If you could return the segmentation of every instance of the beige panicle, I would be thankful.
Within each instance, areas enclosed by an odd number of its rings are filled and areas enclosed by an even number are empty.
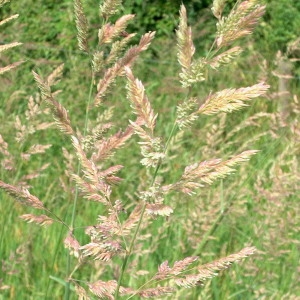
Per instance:
[[[182,72],[185,72],[185,70],[189,70],[191,66],[193,56],[195,52],[195,47],[192,41],[192,32],[191,28],[187,24],[187,16],[186,9],[184,5],[181,5],[180,10],[180,21],[179,25],[178,30],[176,30],[177,39],[178,47],[178,55],[177,53],[179,63],[182,67]]]
[[[154,112],[152,108],[149,100],[145,92],[145,89],[141,81],[137,79],[135,79],[130,68],[125,66],[125,71],[128,81],[127,89],[128,91],[127,97],[131,104],[133,111],[139,118],[143,122],[145,127],[150,129],[152,135],[155,127],[157,116]]]
[[[23,214],[25,215],[21,215],[20,218],[28,222],[29,223],[34,223],[42,226],[46,226],[50,225],[55,221],[46,215],[39,215],[27,214]]]
[[[80,256],[80,245],[76,238],[74,236],[72,232],[70,230],[67,235],[64,241],[64,244],[65,248],[69,249],[70,253],[70,255],[74,255],[77,258],[81,257]]]
[[[218,48],[228,45],[237,39],[247,35],[251,34],[255,26],[264,13],[265,11],[265,6],[257,4],[253,1],[241,1],[234,10],[233,9],[227,17],[223,17],[218,21],[217,26],[217,31],[216,42]]]
[[[208,64],[211,68],[216,70],[217,69],[222,66],[229,64],[235,60],[241,53],[243,51],[241,47],[237,46],[236,46],[216,56],[208,62]]]
[[[113,135],[107,138],[100,139],[100,140],[95,142],[95,151],[92,155],[91,159],[96,163],[102,162],[113,156],[115,152],[115,150],[119,149],[125,145],[126,141],[128,141],[133,134],[134,132],[132,128],[128,126],[128,127],[124,132],[120,131],[119,131]]]
[[[76,295],[77,293],[78,299],[79,300],[91,300],[91,299],[88,295],[87,291],[77,283],[73,281],[74,286],[75,290]]]
[[[24,62],[25,61],[21,61],[10,64],[4,67],[0,67],[0,75],[11,70],[15,68]],[[3,52],[15,47],[22,45],[22,43],[16,42],[12,42],[12,43],[1,45],[0,46],[0,54]],[[1,26],[17,18],[18,18],[19,15],[17,14],[14,15],[9,17],[5,19],[0,21],[0,26]],[[0,8],[1,6],[10,1],[2,0],[1,0],[0,4]]]
[[[133,19],[136,16],[132,14],[130,15],[125,15],[121,17],[116,21],[114,25],[113,25],[109,23],[105,24],[99,31],[98,33],[98,37],[99,45],[105,44],[112,43],[114,39],[122,35],[122,34],[125,30],[127,26],[129,21]]]
[[[158,268],[158,272],[157,273],[154,277],[154,279],[159,280],[163,280],[171,278],[178,275],[184,271],[200,258],[196,257],[198,256],[195,256],[191,257],[186,257],[185,259],[178,261],[176,261],[172,267],[169,266],[168,261],[163,262]]]
[[[72,128],[70,119],[67,111],[62,104],[55,100],[53,95],[51,91],[51,88],[48,82],[43,80],[38,74],[33,71],[32,72],[40,90],[43,98],[49,106],[58,127],[62,132],[68,135],[70,135],[74,134],[73,128]],[[51,82],[55,81],[54,73],[47,78],[51,78]],[[57,76],[61,74],[61,72],[57,72]],[[54,72],[58,70],[56,68],[56,70]],[[59,69],[60,71],[60,66]]]
[[[222,15],[225,5],[227,0],[214,0],[213,3],[212,9],[211,9],[214,15],[217,19],[220,19]]]
[[[88,284],[89,290],[95,295],[102,299],[114,300],[115,299],[114,295],[116,291],[117,288],[119,288],[120,295],[127,295],[134,294],[135,291],[133,289],[121,286],[118,287],[118,284],[116,280],[104,281],[98,280],[97,282],[91,283]]]
[[[233,167],[241,163],[249,160],[252,156],[258,152],[257,150],[248,150],[236,155],[230,159],[225,161],[218,159],[210,160],[198,163],[196,163],[186,167],[182,176],[180,180],[176,183],[167,186],[161,187],[166,193],[170,190],[178,190],[191,195],[195,192],[195,190],[201,187],[205,184],[212,184],[216,179],[224,178],[235,171]]]
[[[221,112],[231,112],[240,109],[245,106],[248,106],[245,102],[261,96],[265,95],[270,86],[264,83],[259,83],[250,87],[235,89],[227,89],[208,96],[203,105],[198,109],[197,113],[209,115],[214,114]]]
[[[154,38],[155,32],[149,32],[142,36],[141,40],[140,40],[139,44],[132,47],[127,51],[123,57],[118,59],[117,61],[111,68],[107,69],[103,77],[99,82],[97,86],[97,93],[94,104],[96,106],[100,105],[103,98],[106,94],[108,89],[115,81],[117,77],[123,75],[125,65],[126,66],[131,66],[138,57],[141,52],[147,50],[153,38]]]
[[[122,4],[122,0],[105,0],[100,6],[99,8],[100,14],[104,19],[106,19],[111,16],[118,13],[120,9]]]
[[[179,75],[183,88],[188,88],[193,84],[205,80],[204,73],[207,63],[205,59],[201,58],[193,60],[193,56],[195,52],[195,47],[192,41],[192,32],[191,27],[188,27],[187,22],[187,16],[185,6],[181,4],[180,15],[180,20],[178,30],[176,31],[177,39],[177,45],[178,51],[177,55],[179,63],[181,66],[181,72]]]
[[[89,52],[88,43],[88,22],[86,17],[84,13],[82,2],[81,0],[75,0],[74,3],[75,19],[77,31],[77,35],[78,45],[80,50],[88,53]]]
[[[130,34],[129,34],[121,40],[119,41],[114,42],[111,47],[111,50],[105,62],[108,65],[114,63],[115,63],[118,58],[125,49],[128,44],[131,40],[136,34],[134,33]]]
[[[7,184],[2,181],[0,181],[0,188],[2,189],[11,196],[17,200],[17,201],[26,206],[32,207],[38,209],[44,209],[44,206],[42,202],[35,196],[31,194],[30,193],[27,189],[23,189],[9,184]]]

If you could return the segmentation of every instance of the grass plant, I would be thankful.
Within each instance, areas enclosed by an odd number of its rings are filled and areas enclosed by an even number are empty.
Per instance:
[[[141,76],[147,79],[146,85],[136,75],[141,68],[146,69],[149,64],[139,65],[155,37],[155,32],[144,33],[137,42],[135,34],[126,32],[128,24],[134,20],[134,14],[120,16],[122,1],[105,0],[98,6],[101,23],[95,43],[82,0],[74,0],[74,12],[78,46],[84,59],[76,61],[85,64],[65,70],[63,62],[46,75],[39,70],[31,71],[39,91],[28,97],[27,104],[22,106],[22,112],[7,118],[7,126],[14,127],[14,139],[10,128],[5,128],[0,136],[1,170],[0,187],[3,191],[1,209],[5,218],[2,228],[1,249],[3,256],[1,284],[4,299],[131,299],[154,298],[179,299],[283,299],[296,299],[298,292],[296,275],[298,271],[293,263],[299,259],[297,233],[300,223],[295,192],[299,187],[299,148],[294,141],[299,139],[299,123],[295,117],[300,109],[297,95],[290,95],[292,99],[288,117],[275,109],[269,111],[266,102],[257,101],[252,111],[247,114],[240,111],[257,99],[277,97],[276,93],[267,93],[270,86],[265,83],[268,78],[261,67],[261,80],[246,86],[220,84],[213,81],[215,73],[226,76],[222,70],[243,74],[243,70],[235,70],[240,63],[243,47],[239,46],[239,40],[251,34],[265,11],[265,6],[258,1],[237,1],[230,12],[224,16],[225,0],[213,0],[212,11],[217,20],[217,30],[214,41],[204,56],[197,55],[185,5],[181,5],[179,23],[176,32],[177,44],[176,50],[179,74],[171,74],[172,91],[163,86],[165,94],[158,90],[153,66]],[[258,256],[240,267],[234,265],[256,252]],[[77,77],[71,86],[63,85],[64,77]],[[0,69],[1,74],[15,67],[21,63],[15,63]],[[22,220],[37,225],[19,227],[20,221],[18,214]],[[13,43],[0,47],[4,51],[21,44]],[[262,260],[269,261],[261,272]],[[150,99],[155,96],[160,100],[153,104]],[[69,92],[74,97],[73,104],[69,100]],[[47,227],[42,233],[37,226]],[[73,70],[79,70],[80,80]],[[12,102],[10,111],[17,105]],[[17,200],[13,205],[9,198]],[[233,265],[229,273],[224,271]]]

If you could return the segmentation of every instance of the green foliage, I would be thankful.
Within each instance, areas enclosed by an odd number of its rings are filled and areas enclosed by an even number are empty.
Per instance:
[[[264,22],[261,24],[260,29],[256,34],[260,36],[260,43],[262,48],[265,53],[275,53],[279,50],[285,53],[287,48],[287,44],[295,40],[299,37],[300,19],[300,2],[292,0],[283,0],[279,1],[275,0],[266,0],[267,9],[264,18]]]

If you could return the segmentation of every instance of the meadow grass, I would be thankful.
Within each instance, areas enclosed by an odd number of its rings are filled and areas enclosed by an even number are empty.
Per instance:
[[[178,82],[177,74],[180,68],[175,60],[177,51],[182,69],[181,81],[184,87],[193,83],[188,95],[199,100],[197,109],[208,112],[202,105],[209,92],[252,85],[258,80],[248,70],[259,70],[258,79],[275,82],[268,98],[252,101],[251,107],[230,114],[202,115],[198,119],[191,110],[181,118],[181,125],[188,120],[193,125],[170,140],[166,159],[162,162],[161,150],[156,152],[161,159],[143,161],[147,165],[153,165],[159,172],[153,181],[153,170],[141,166],[138,161],[143,158],[140,153],[139,139],[136,135],[106,163],[100,164],[103,169],[116,165],[126,166],[117,175],[125,179],[113,188],[110,198],[122,200],[124,209],[116,209],[120,223],[124,224],[139,203],[154,196],[151,208],[164,216],[142,219],[140,234],[131,251],[127,240],[126,252],[108,262],[98,261],[84,256],[82,250],[68,244],[74,252],[78,251],[84,264],[70,277],[70,273],[76,262],[62,246],[67,232],[59,221],[41,230],[39,226],[25,224],[18,216],[36,212],[11,201],[10,197],[2,192],[1,211],[5,217],[1,220],[2,299],[64,299],[75,299],[74,285],[80,284],[88,291],[88,285],[100,281],[120,280],[122,265],[130,272],[124,272],[121,284],[134,289],[125,299],[139,292],[135,299],[148,295],[157,296],[163,292],[157,285],[149,286],[154,290],[139,290],[157,271],[159,265],[168,260],[170,266],[186,257],[199,256],[198,267],[222,257],[226,257],[250,245],[259,249],[256,256],[208,281],[202,287],[200,278],[194,282],[179,272],[177,276],[182,285],[197,285],[192,289],[176,289],[168,299],[297,299],[300,293],[297,280],[299,253],[297,235],[299,224],[298,202],[299,172],[297,165],[299,126],[295,117],[298,111],[297,97],[292,101],[291,114],[285,125],[273,103],[276,98],[276,80],[268,76],[259,61],[253,59],[255,53],[231,61],[224,71],[214,75],[212,71],[199,69],[194,72],[188,64],[193,59],[190,51],[192,44],[183,33],[181,48],[171,50],[169,45],[159,55],[163,63],[155,65],[146,54],[137,62],[132,75],[130,68],[125,69],[130,88],[126,99],[125,78],[119,78],[111,93],[98,110],[89,111],[89,123],[85,123],[86,101],[99,101],[93,96],[100,91],[93,85],[93,95],[89,97],[90,73],[87,69],[87,58],[82,55],[69,57],[65,62],[66,66],[63,78],[54,88],[62,90],[58,100],[67,110],[74,128],[68,128],[68,118],[61,107],[52,101],[53,93],[49,92],[46,78],[54,69],[46,65],[43,71],[35,69],[35,78],[49,107],[44,105],[35,87],[29,86],[30,94],[25,89],[14,97],[6,96],[8,105],[2,109],[2,118],[6,121],[1,134],[8,143],[15,169],[12,173],[3,162],[1,171],[1,181],[11,185],[1,187],[15,196],[20,196],[21,190],[12,191],[12,186],[30,186],[30,192],[43,201],[51,219],[54,214],[67,224],[74,223],[74,196],[78,193],[70,178],[70,172],[77,174],[76,152],[81,162],[81,168],[89,181],[92,174],[79,146],[84,143],[84,129],[87,125],[87,133],[98,124],[115,123],[116,132],[134,118],[133,109],[143,121],[137,120],[133,126],[142,139],[151,137],[151,126],[154,126],[151,108],[160,113],[155,128],[155,137],[163,137],[165,144],[176,119],[176,105],[181,102],[186,91]],[[201,167],[196,174],[187,174],[193,184],[180,179],[186,165],[218,158],[225,160],[248,149],[261,150],[250,161],[240,167],[237,173],[196,190],[193,196],[185,194],[198,185],[197,176],[203,176]],[[82,246],[89,244],[89,236],[85,234],[87,226],[96,225],[98,215],[107,216],[105,208],[96,202],[83,200],[82,194],[75,211],[76,223],[74,234]],[[144,83],[152,106],[145,101],[138,105],[135,99],[141,88],[133,78],[137,73]],[[31,93],[43,113],[26,120],[27,103]],[[53,145],[42,155],[31,155],[29,160],[23,157],[35,144]],[[68,135],[58,134],[52,123],[51,111],[59,123],[76,138],[72,141]],[[90,286],[91,300],[103,293],[108,297],[115,293],[101,292]],[[42,124],[52,126],[45,130],[37,131],[29,126]],[[154,200],[160,197],[164,186],[164,208]],[[14,130],[17,115],[25,126],[25,131],[19,126]],[[185,9],[181,8],[181,30],[184,30]],[[2,143],[1,153],[4,163],[8,157]],[[206,180],[212,180],[220,175],[208,173]],[[26,134],[23,138],[15,141],[16,132]],[[232,260],[228,258],[218,267],[222,269]],[[148,124],[146,136],[139,128]],[[109,119],[111,103],[114,107],[114,115]],[[52,75],[52,82],[60,72],[58,68]],[[32,179],[23,178],[29,174],[40,175]],[[156,185],[154,191],[148,187],[152,180]],[[214,9],[223,1],[214,1]],[[36,172],[50,162],[46,170]],[[168,210],[170,206],[175,212],[169,216]],[[128,264],[124,266],[124,256],[129,258]],[[84,34],[80,39],[84,50]],[[33,82],[28,73],[26,82]],[[190,82],[205,79],[204,83]],[[208,267],[216,272],[216,265]],[[213,274],[204,274],[202,280]],[[12,73],[8,79],[15,80]],[[34,221],[33,215],[26,219]],[[66,270],[67,260],[71,264]],[[66,149],[63,158],[62,147]],[[112,249],[104,255],[111,255]],[[134,258],[127,256],[130,251]]]

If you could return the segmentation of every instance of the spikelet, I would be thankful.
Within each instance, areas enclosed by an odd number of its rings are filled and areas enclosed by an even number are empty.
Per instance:
[[[181,83],[184,88],[190,87],[193,84],[205,80],[204,73],[207,64],[206,60],[202,58],[193,61],[193,56],[195,52],[195,48],[192,39],[192,32],[191,28],[187,24],[187,18],[185,6],[181,4],[180,15],[180,21],[178,30],[176,31],[177,37],[177,42],[178,52],[177,54],[179,63],[182,67],[180,75]]]
[[[3,138],[1,134],[0,135],[0,152],[3,156],[5,158],[1,160],[1,165],[4,169],[8,170],[12,170],[16,167],[14,167],[15,163],[14,164],[14,159],[13,155],[9,152],[8,148],[8,144]]]
[[[102,139],[98,141],[95,142],[95,146],[96,152],[93,153],[91,159],[95,162],[99,162],[104,161],[114,155],[115,150],[120,148],[125,145],[126,141],[132,136],[134,132],[132,128],[128,127],[124,132],[120,131],[106,139]]]
[[[115,280],[111,280],[106,282],[100,280],[96,281],[96,282],[88,284],[88,286],[91,292],[95,295],[101,299],[105,299],[114,300],[113,294],[114,294],[118,285],[116,281]]]
[[[146,213],[151,216],[161,216],[168,217],[173,213],[173,209],[169,206],[162,204],[157,203],[153,204],[147,203],[146,206]]]
[[[8,50],[9,49],[22,45],[23,44],[18,42],[14,42],[9,44],[0,45],[0,53],[1,53]]]
[[[241,163],[249,160],[251,156],[257,153],[257,150],[248,150],[250,151],[245,151],[237,155],[226,161],[224,161],[217,159],[206,161],[200,163],[196,163],[185,168],[184,173],[181,178],[177,183],[162,187],[162,189],[166,192],[172,189],[179,190],[183,192],[188,194],[192,194],[198,188],[203,187],[204,184],[212,184],[215,180],[220,178],[224,178],[235,171],[233,167]]]
[[[189,98],[189,99],[183,102],[177,106],[177,119],[176,121],[178,125],[179,129],[187,128],[191,126],[195,120],[199,117],[195,112],[197,107],[197,99],[195,98]]]
[[[96,106],[100,105],[103,98],[106,95],[107,91],[115,81],[117,76],[122,76],[123,72],[125,66],[131,66],[137,58],[141,52],[147,50],[153,38],[154,38],[155,32],[150,32],[142,36],[140,40],[139,44],[132,47],[126,52],[124,56],[117,61],[113,66],[106,71],[103,77],[99,82],[97,86],[97,94],[95,98],[94,105]]]
[[[10,2],[10,0],[0,0],[0,7],[1,7],[6,3]]]
[[[219,67],[224,65],[229,64],[236,58],[239,56],[242,51],[242,48],[237,46],[236,46],[216,56],[210,61],[208,63],[209,66],[214,69],[218,69]]]
[[[25,61],[20,61],[12,64],[8,65],[4,67],[0,67],[0,75],[11,70],[15,68],[24,62]],[[23,44],[18,42],[15,42],[7,44],[1,45],[0,46],[0,53],[1,53],[12,48],[22,45]],[[14,15],[9,17],[5,19],[0,21],[0,26],[1,26],[17,18],[18,18],[19,15],[17,14]],[[10,1],[2,0],[1,0],[0,4],[0,8],[1,6]]]
[[[68,232],[68,234],[64,241],[64,244],[65,248],[69,249],[70,255],[74,255],[77,258],[79,258],[80,254],[80,245],[79,243],[72,233],[73,232]]]
[[[167,279],[175,275],[176,276],[183,272],[184,271],[192,264],[198,260],[198,256],[194,256],[190,257],[187,257],[184,259],[180,261],[176,261],[174,264],[172,268],[168,265],[168,261],[163,262],[158,268],[158,272],[157,273],[154,277],[154,279],[159,280]]]
[[[121,40],[119,41],[114,42],[111,47],[111,50],[105,62],[108,65],[114,63],[120,55],[121,53],[126,47],[130,41],[136,34],[134,32],[133,34],[129,34]]]
[[[91,299],[88,295],[86,290],[84,288],[80,286],[75,282],[72,283],[75,285],[75,293],[77,294],[78,298],[78,300],[91,300]]]
[[[46,215],[39,215],[27,214],[23,214],[25,215],[21,215],[20,218],[28,222],[29,223],[34,223],[42,226],[46,226],[50,225],[55,221]]]
[[[100,16],[101,16],[105,19],[106,19],[111,16],[115,14],[117,14],[121,7],[122,1],[123,0],[105,0],[103,4],[99,6]]]
[[[56,123],[61,131],[66,134],[70,135],[74,134],[68,114],[67,110],[60,103],[55,100],[51,91],[50,85],[45,81],[36,73],[32,71],[34,78],[37,83],[40,90],[42,94],[43,98],[50,107],[51,110]],[[51,79],[51,83],[52,82],[56,79],[55,75],[53,75]],[[62,73],[61,72],[57,72],[56,76],[57,75]]]
[[[156,286],[158,287],[145,289],[137,293],[142,298],[161,298],[162,296],[166,296],[171,294],[175,292],[175,289],[170,287],[168,287]]]
[[[95,260],[108,261],[112,259],[112,257],[122,250],[122,248],[120,244],[116,241],[111,240],[111,241],[105,240],[107,241],[103,241],[100,243],[93,242],[80,247],[80,250],[82,250],[83,257],[92,256]]]
[[[225,7],[225,4],[227,0],[214,0],[212,8],[212,11],[214,15],[217,19],[220,19],[222,15],[224,7]]]
[[[106,24],[99,30],[98,35],[99,45],[111,43],[115,38],[120,36],[125,30],[127,26],[127,23],[134,18],[134,15],[130,14],[132,15],[125,15],[119,18],[113,26],[109,23]]]
[[[176,30],[178,47],[178,54],[177,52],[178,60],[179,62],[182,67],[182,72],[185,72],[185,70],[189,70],[191,66],[193,56],[195,52],[195,47],[192,41],[192,34],[191,27],[188,27],[187,22],[187,16],[186,9],[184,5],[181,5],[180,10],[180,21],[178,30]]]
[[[125,66],[125,71],[128,81],[127,89],[128,91],[127,97],[131,103],[131,107],[132,107],[134,112],[144,124],[144,126],[150,130],[152,134],[153,133],[155,126],[157,116],[154,112],[149,101],[147,96],[145,93],[145,89],[141,81],[137,79],[135,79],[130,68]]]
[[[243,107],[248,105],[244,102],[263,95],[264,95],[269,88],[269,86],[264,83],[259,83],[250,87],[235,89],[226,89],[211,95],[206,99],[204,104],[198,109],[197,113],[209,115],[214,114],[221,112],[230,112],[241,109]]]
[[[235,40],[241,37],[252,33],[253,30],[258,21],[265,12],[265,6],[255,4],[255,1],[244,1],[238,4],[237,9],[233,9],[227,17],[222,17],[217,24],[217,33],[216,40],[218,48],[222,47],[231,43]]]
[[[0,188],[17,200],[17,201],[26,206],[32,207],[38,209],[44,209],[43,203],[35,196],[30,194],[30,192],[26,189],[19,188],[9,184],[7,184],[2,181],[0,181]]]
[[[77,31],[77,35],[78,45],[80,50],[88,53],[89,52],[88,47],[88,22],[83,10],[83,8],[81,0],[75,0],[74,3],[75,18]]]

